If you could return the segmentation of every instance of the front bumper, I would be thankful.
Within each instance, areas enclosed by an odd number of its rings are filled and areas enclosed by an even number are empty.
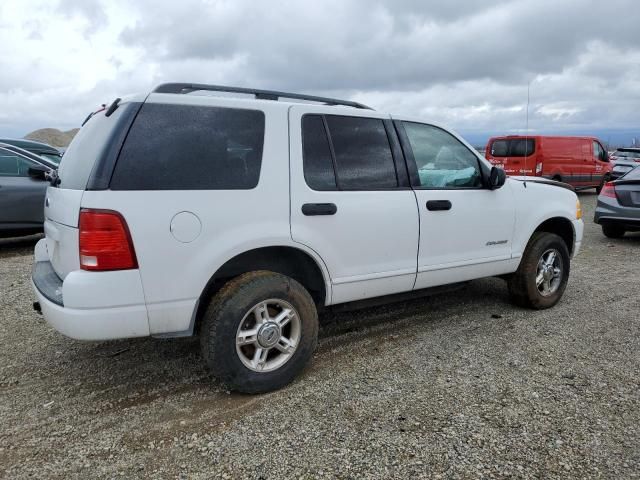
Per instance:
[[[572,259],[579,254],[581,247],[584,229],[584,223],[582,219],[572,221],[575,235],[575,241],[574,248],[572,254]]]
[[[69,273],[63,281],[56,274],[48,259],[42,255],[44,239],[36,244],[36,256],[32,276],[32,285],[45,319],[52,327],[64,335],[78,340],[108,340],[146,336],[150,335],[147,312],[139,270],[127,270],[108,272],[98,272],[76,271]]]

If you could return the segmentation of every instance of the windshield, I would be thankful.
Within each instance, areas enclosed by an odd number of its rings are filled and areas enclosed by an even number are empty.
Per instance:
[[[637,167],[632,170],[630,170],[627,174],[620,178],[623,180],[640,180],[640,167]]]
[[[619,158],[623,157],[630,158],[640,158],[640,152],[630,151],[617,151],[615,155]]]

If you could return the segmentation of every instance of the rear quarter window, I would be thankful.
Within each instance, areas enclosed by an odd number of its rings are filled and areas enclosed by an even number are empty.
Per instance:
[[[263,111],[202,106],[173,105],[148,103],[143,105],[127,137],[117,162],[110,184],[111,190],[197,190],[220,189],[251,189],[257,186],[260,174],[265,130],[265,117]]]

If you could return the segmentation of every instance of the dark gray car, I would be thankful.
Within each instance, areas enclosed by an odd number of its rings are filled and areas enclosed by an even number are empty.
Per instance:
[[[13,150],[0,146],[0,237],[23,235],[42,231],[45,193],[49,182],[45,180],[43,172],[51,169],[51,163],[44,160],[38,161],[34,154],[28,156]],[[32,173],[40,173],[35,176],[30,176],[28,169],[32,169]]]
[[[629,231],[640,231],[640,168],[636,167],[618,180],[606,183],[603,187],[599,196],[595,214],[594,221],[602,226],[604,235],[611,238],[619,238]]]

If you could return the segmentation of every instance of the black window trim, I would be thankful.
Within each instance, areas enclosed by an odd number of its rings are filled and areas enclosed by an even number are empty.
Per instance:
[[[489,169],[480,159],[477,154],[469,148],[450,132],[436,125],[422,122],[399,120],[393,120],[404,154],[406,165],[409,175],[411,186],[414,190],[433,190],[437,191],[460,190],[489,190],[488,183]],[[424,187],[420,183],[417,165],[408,136],[404,127],[404,123],[412,123],[438,129],[450,135],[455,139],[474,156],[478,164],[479,170],[481,175],[482,185],[477,187]]]
[[[302,152],[303,158],[303,176],[305,180],[305,184],[313,191],[322,192],[337,192],[341,191],[350,192],[357,192],[411,190],[410,182],[408,177],[408,173],[402,152],[401,143],[397,137],[393,128],[393,124],[391,119],[380,118],[362,115],[328,114],[312,112],[302,114],[300,121],[301,137],[304,143],[304,132],[302,127],[305,116],[321,116],[323,124],[329,145],[336,189],[326,190],[317,190],[310,186],[305,175],[304,168],[304,148]],[[336,156],[333,142],[326,117],[326,116],[372,119],[382,121],[387,137],[387,139],[392,157],[397,185],[395,187],[381,188],[367,188],[367,189],[343,187],[340,183],[337,166]]]

